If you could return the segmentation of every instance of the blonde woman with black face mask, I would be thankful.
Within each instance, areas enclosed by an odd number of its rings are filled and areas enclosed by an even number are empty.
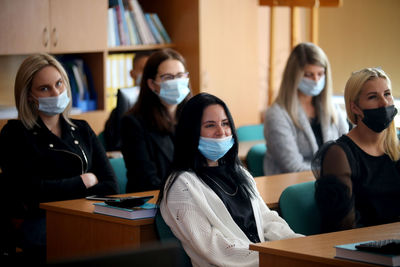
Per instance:
[[[3,185],[6,193],[10,194],[3,204],[7,218],[20,223],[13,224],[13,229],[17,234],[15,240],[10,240],[23,249],[24,254],[33,262],[37,260],[41,261],[45,260],[46,242],[46,228],[44,211],[39,209],[39,203],[79,198],[91,195],[105,195],[118,193],[116,178],[104,150],[87,122],[68,118],[69,111],[71,107],[71,91],[67,75],[61,64],[53,57],[47,54],[36,54],[26,58],[21,65],[17,73],[15,84],[15,100],[18,113],[18,120],[9,120],[0,133],[0,165],[2,169]]]
[[[321,212],[323,228],[326,232],[400,221],[400,166],[399,162],[400,156],[400,147],[393,118],[397,113],[394,103],[390,79],[383,70],[376,68],[367,68],[353,73],[347,82],[344,95],[348,119],[356,126],[347,134],[334,141],[324,145],[316,155],[313,162],[313,170],[317,179],[316,188],[316,199]]]

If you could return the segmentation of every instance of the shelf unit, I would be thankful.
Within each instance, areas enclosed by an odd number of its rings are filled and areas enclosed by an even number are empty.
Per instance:
[[[106,59],[108,54],[119,53],[129,53],[142,50],[152,50],[164,47],[173,47],[185,57],[190,75],[193,95],[203,91],[215,94],[224,100],[231,109],[237,125],[259,123],[257,48],[257,0],[138,0],[144,11],[157,13],[174,43],[169,45],[151,45],[107,47],[107,18],[108,0],[2,0],[2,7],[0,11],[0,69],[0,105],[14,105],[13,89],[16,72],[23,59],[31,53],[46,52],[56,55],[61,54],[73,54],[82,57],[91,70],[98,99],[98,111],[80,114],[79,118],[86,118],[97,134],[101,131],[108,116],[108,112],[104,110],[106,97]],[[57,46],[52,44],[57,36]],[[54,27],[56,34],[52,34]]]
[[[98,96],[98,110],[77,115],[71,117],[87,119],[96,132],[100,132],[109,113],[105,109],[106,93],[105,95],[106,59],[108,54],[117,53],[125,53],[146,50],[155,50],[167,47],[174,47],[174,44],[107,47],[107,18],[108,0],[38,0],[34,1],[26,0],[2,0],[2,9],[0,9],[0,55],[0,72],[0,105],[9,106],[14,106],[13,87],[17,69],[25,57],[32,53],[44,52],[56,55],[72,54],[83,59],[90,69],[92,73],[95,90]],[[6,120],[1,120],[0,127],[5,124]]]

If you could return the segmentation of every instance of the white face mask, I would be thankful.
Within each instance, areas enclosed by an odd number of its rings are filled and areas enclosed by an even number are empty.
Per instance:
[[[54,115],[62,113],[68,105],[70,101],[70,99],[68,96],[67,91],[68,90],[64,89],[64,92],[57,96],[51,97],[39,97],[38,99],[39,105],[38,109],[47,115]]]
[[[180,78],[171,80],[161,82],[160,86],[160,90],[159,97],[166,103],[171,105],[180,104],[183,100],[189,94],[190,90],[188,87],[189,83],[189,78]]]
[[[140,85],[142,78],[142,74],[138,74],[136,78],[135,85],[136,86],[140,86]]]
[[[325,86],[325,75],[323,75],[317,82],[311,79],[305,78],[304,76],[298,86],[298,88],[299,90],[306,95],[312,96],[316,96],[319,95],[324,88]]]

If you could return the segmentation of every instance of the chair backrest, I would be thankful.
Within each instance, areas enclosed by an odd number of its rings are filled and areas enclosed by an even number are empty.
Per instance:
[[[179,240],[175,236],[169,227],[165,222],[163,218],[159,209],[158,209],[155,217],[155,221],[156,231],[161,242],[162,243],[178,243],[184,256],[183,258],[184,266],[192,266],[190,258],[188,256],[184,250]]]
[[[122,193],[126,193],[127,176],[126,175],[127,170],[125,164],[124,160],[121,156],[121,158],[111,158],[109,159],[110,163],[113,168],[117,178],[117,182],[119,187],[119,193],[124,194]]]
[[[262,140],[264,139],[264,135],[263,131],[264,129],[264,125],[262,124],[252,124],[254,125],[249,125],[241,126],[237,128],[237,134],[238,140],[239,142],[244,141],[249,141]]]
[[[282,217],[289,225],[293,231],[300,234],[309,235],[317,234],[321,233],[321,221],[319,211],[317,207],[314,195],[315,193],[315,181],[314,181],[292,185],[286,188],[282,193],[279,200],[280,213]]]
[[[264,171],[263,166],[264,158],[267,148],[266,144],[262,143],[263,144],[257,144],[252,147],[251,147],[246,156],[246,161],[247,167],[250,172],[253,176],[254,177],[262,176],[264,175]]]
[[[98,136],[97,136],[100,142],[103,146],[104,150],[107,151],[105,138],[104,133],[104,131],[103,131],[101,132],[100,132]]]

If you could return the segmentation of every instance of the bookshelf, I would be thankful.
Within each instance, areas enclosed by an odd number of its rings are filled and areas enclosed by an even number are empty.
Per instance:
[[[175,46],[171,44],[165,44],[107,47],[107,20],[108,0],[71,0],[67,1],[57,0],[2,0],[2,9],[0,9],[0,63],[0,106],[15,106],[13,91],[14,83],[17,70],[24,58],[30,54],[41,52],[45,52],[55,55],[73,55],[83,59],[92,72],[94,86],[98,98],[97,102],[98,110],[71,116],[78,118],[87,119],[98,134],[103,128],[109,112],[105,110],[106,92],[106,69],[105,64],[107,55],[114,53],[126,53],[144,50],[153,50]],[[0,128],[5,124],[7,119],[3,119],[0,123]]]
[[[27,55],[39,52],[47,52],[55,55],[70,54],[79,56],[84,60],[91,70],[98,99],[97,104],[97,111],[80,114],[80,118],[85,118],[98,134],[103,128],[109,112],[105,111],[106,95],[106,59],[109,54],[122,53],[131,53],[137,51],[159,49],[165,47],[173,47],[185,57],[190,74],[192,90],[194,94],[204,91],[215,94],[223,99],[231,109],[237,125],[255,123],[259,122],[258,94],[257,37],[257,0],[244,1],[240,0],[138,0],[145,12],[157,13],[172,40],[173,44],[161,45],[147,45],[107,47],[107,20],[108,0],[2,0],[2,7],[0,11],[0,78],[0,105],[14,105],[13,87],[16,73],[20,64]],[[52,46],[52,28],[56,28],[57,46]],[[47,39],[47,46],[43,45]]]

